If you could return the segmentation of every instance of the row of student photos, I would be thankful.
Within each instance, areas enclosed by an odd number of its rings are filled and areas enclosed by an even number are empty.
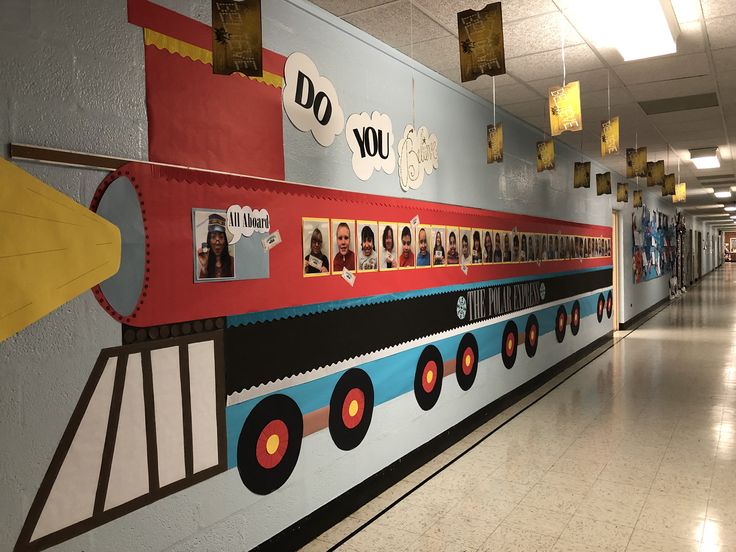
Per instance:
[[[610,239],[585,236],[443,226],[420,224],[333,219],[303,218],[303,272],[305,276],[341,274],[343,270],[363,272],[386,271],[479,264],[539,262],[564,259],[578,259],[610,256]]]

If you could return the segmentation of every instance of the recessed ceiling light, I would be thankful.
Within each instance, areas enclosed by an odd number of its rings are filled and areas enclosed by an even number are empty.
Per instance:
[[[719,152],[717,147],[711,147],[707,148],[691,149],[690,152],[691,160],[697,169],[705,169],[718,168],[720,167]]]
[[[720,199],[729,198],[731,197],[731,191],[719,191],[714,193],[715,197]]]

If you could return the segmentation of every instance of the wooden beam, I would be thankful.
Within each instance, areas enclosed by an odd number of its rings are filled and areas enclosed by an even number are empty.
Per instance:
[[[127,163],[135,160],[112,157],[52,148],[43,147],[23,144],[16,144],[10,143],[10,157],[15,160],[31,161],[59,165],[91,169],[108,170],[112,171],[117,169]]]

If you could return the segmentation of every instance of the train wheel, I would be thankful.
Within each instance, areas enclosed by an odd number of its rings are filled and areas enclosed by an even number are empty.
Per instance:
[[[417,363],[414,384],[414,391],[417,402],[423,410],[430,410],[436,403],[439,397],[441,390],[444,371],[443,362],[441,354],[435,346],[429,345],[422,352]]]
[[[268,396],[258,403],[247,418],[240,435],[237,452],[238,470],[243,484],[254,493],[264,495],[271,493],[283,485],[289,478],[298,460],[303,434],[303,419],[301,411],[295,401],[286,395],[277,394]]]
[[[573,305],[571,313],[571,323],[570,325],[572,334],[575,336],[578,334],[580,326],[580,306],[579,301],[576,300]]]
[[[512,321],[508,321],[505,327],[502,336],[502,351],[501,351],[503,363],[507,369],[511,369],[515,362],[517,352],[518,336],[518,330],[516,324]]]
[[[457,380],[460,387],[465,391],[469,390],[472,386],[477,375],[478,361],[478,347],[476,339],[472,333],[468,333],[464,335],[459,344],[456,356],[456,367],[455,371]]]
[[[567,323],[567,314],[564,305],[560,305],[557,312],[555,326],[555,332],[557,340],[560,344],[563,342],[565,336]]]
[[[612,292],[613,291],[609,290],[606,302],[606,310],[607,318],[611,319],[613,307],[613,297]]]
[[[334,388],[330,402],[329,419],[329,431],[335,445],[342,450],[351,450],[360,444],[368,431],[371,421],[374,404],[374,390],[370,378],[366,372],[358,368],[352,368],[343,374]]]
[[[528,357],[532,358],[536,354],[539,334],[539,326],[537,318],[533,313],[527,320],[525,331],[525,349]]]
[[[597,305],[597,317],[599,324],[602,320],[605,307],[605,299],[603,294],[600,294],[598,298]]]

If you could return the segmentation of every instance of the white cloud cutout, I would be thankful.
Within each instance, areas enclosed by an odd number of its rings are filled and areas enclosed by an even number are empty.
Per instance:
[[[396,158],[394,150],[394,137],[391,120],[388,115],[374,111],[370,116],[366,111],[359,114],[353,114],[348,118],[346,126],[346,137],[348,145],[353,153],[352,160],[352,166],[355,173],[361,180],[369,180],[374,170],[378,171],[382,170],[388,174],[392,174],[396,166]]]
[[[399,144],[398,150],[399,162],[399,177],[402,190],[417,189],[422,185],[424,176],[432,173],[434,169],[438,169],[438,140],[435,134],[430,134],[426,127],[421,127],[415,132],[413,125],[407,125],[404,130],[403,137]]]
[[[305,132],[311,132],[317,142],[325,147],[330,146],[337,135],[341,133],[344,127],[344,114],[339,102],[337,92],[329,79],[321,76],[313,61],[303,53],[294,52],[287,59],[284,72],[285,84],[282,95],[283,104],[287,115],[296,128]]]

